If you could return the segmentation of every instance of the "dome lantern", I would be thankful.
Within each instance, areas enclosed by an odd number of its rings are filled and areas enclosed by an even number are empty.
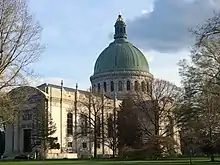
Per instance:
[[[114,27],[115,27],[115,30],[114,39],[120,39],[118,38],[126,39],[127,38],[126,29],[126,25],[121,15],[122,14],[119,14]]]
[[[144,54],[135,46],[130,42],[127,39],[126,29],[126,25],[120,13],[114,25],[115,28],[114,41],[110,43],[108,47],[104,49],[96,60],[94,68],[94,72],[90,79],[92,86],[92,90],[98,92],[98,93],[103,92],[110,98],[114,98],[114,93],[116,93],[118,99],[122,99],[127,97],[128,92],[134,92],[134,82],[142,83],[148,80],[147,84],[151,82],[153,76],[149,71],[149,67],[148,62]]]

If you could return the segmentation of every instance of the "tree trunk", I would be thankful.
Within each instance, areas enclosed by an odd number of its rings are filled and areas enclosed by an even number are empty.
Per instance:
[[[102,117],[101,121],[102,121],[101,125],[102,129],[102,153],[104,156],[105,153],[105,149],[104,151],[105,146],[103,145],[105,145],[105,141],[104,130],[104,102],[103,104],[104,101],[102,97],[102,112],[101,117]]]
[[[213,153],[214,149],[214,146],[212,142],[213,137],[212,136],[212,131],[213,133],[212,128],[210,125],[209,130],[209,136],[212,147],[211,145],[211,154],[210,152],[211,158],[211,162],[214,162],[214,151]]]
[[[115,145],[113,141],[113,148],[112,146],[113,152],[113,158],[115,158]]]
[[[190,164],[192,165],[192,148],[190,148]]]
[[[115,158],[116,152],[116,108],[114,104],[113,118],[113,158]]]
[[[214,162],[215,161],[214,156],[213,152],[212,154],[211,152],[211,162]]]
[[[155,135],[159,136],[159,109],[155,110],[155,120],[154,118],[155,122]],[[155,107],[156,107],[156,106],[155,105]]]
[[[91,100],[89,100],[89,152],[91,157],[92,152],[92,133],[91,132],[92,129],[91,129]],[[89,99],[91,99],[90,97]],[[90,96],[91,97],[91,96]]]
[[[97,116],[95,113],[95,117],[94,128],[94,158],[98,157],[97,156]]]

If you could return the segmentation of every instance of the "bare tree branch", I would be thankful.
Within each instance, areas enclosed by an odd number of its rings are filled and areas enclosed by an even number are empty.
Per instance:
[[[24,76],[33,76],[31,71],[28,67],[37,60],[43,49],[40,43],[40,36],[42,29],[39,24],[39,23],[34,20],[33,15],[30,14],[28,10],[27,1],[25,0],[22,1],[18,0],[0,0],[0,61],[0,90],[5,88],[17,86],[26,84],[28,81]]]

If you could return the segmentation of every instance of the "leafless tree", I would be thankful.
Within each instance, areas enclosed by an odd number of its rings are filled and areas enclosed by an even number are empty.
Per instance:
[[[194,29],[190,29],[192,30],[190,31],[196,35],[196,46],[200,47],[200,45],[201,47],[204,40],[212,38],[212,39],[216,38],[215,39],[220,37],[220,13],[218,12],[213,12],[214,16],[209,19],[203,24],[198,26]]]
[[[34,18],[32,14],[29,12],[27,0],[0,0],[0,91],[13,87],[22,85],[27,84],[28,77],[32,76],[33,72],[30,68],[32,63],[34,63],[38,58],[44,47],[40,43],[40,36],[42,29],[39,24]]]
[[[149,139],[154,136],[163,138],[164,140],[164,137],[168,137],[172,138],[177,131],[177,128],[175,131],[174,127],[176,127],[176,121],[174,118],[174,111],[178,104],[178,100],[180,99],[182,95],[182,89],[173,84],[167,81],[159,79],[154,79],[151,86],[150,87],[149,82],[147,87],[144,85],[148,83],[146,82],[144,83],[136,89],[137,91],[133,98],[134,105],[140,114],[139,117],[141,128],[142,129],[144,133],[144,137],[143,138]]]
[[[164,135],[166,134],[168,130],[163,128],[165,127],[159,123],[161,122],[165,122],[170,119],[171,120],[172,119],[173,111],[175,107],[177,104],[175,104],[181,96],[181,89],[175,85],[167,81],[158,79],[154,79],[153,84],[152,82],[152,87],[148,88],[150,90],[146,90],[147,88],[138,89],[137,93],[133,99],[134,104],[140,111],[144,116],[143,120],[147,120],[148,122],[147,123],[143,122],[143,128],[148,135]],[[152,131],[152,125],[153,126],[153,130],[155,131]],[[171,121],[167,122],[170,123]]]
[[[109,142],[112,142],[108,138],[106,134],[106,124],[107,126],[106,117],[107,113],[109,113],[113,112],[113,105],[112,100],[108,99],[104,95],[91,92],[88,92],[88,93],[84,95],[79,99],[78,104],[81,110],[81,111],[77,114],[81,116],[81,124],[78,124],[79,128],[76,130],[79,130],[77,134],[78,137],[87,136],[88,136],[90,142],[90,148],[92,142],[94,143],[93,148],[94,146],[94,157],[98,156],[97,155],[97,149],[99,145],[102,146],[102,151],[104,155],[104,146],[111,146]]]

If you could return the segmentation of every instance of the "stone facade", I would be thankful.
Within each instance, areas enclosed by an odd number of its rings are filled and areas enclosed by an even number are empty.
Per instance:
[[[132,94],[130,93],[136,94],[134,93],[138,91],[149,90],[149,92],[152,85],[153,75],[149,73],[144,72],[132,71],[119,71],[117,72],[112,72],[101,74],[99,74],[91,76],[90,81],[91,79],[92,87],[93,91],[100,93],[102,93],[102,92],[106,95],[111,98],[115,98],[114,97],[115,92],[117,96],[117,99],[121,100],[126,98],[128,94]]]
[[[126,26],[120,14],[115,24],[115,30],[114,41],[101,53],[96,62],[94,69],[94,73],[90,78],[92,86],[92,92],[79,90],[77,85],[75,89],[66,87],[63,87],[63,83],[59,86],[51,84],[42,84],[36,88],[27,86],[13,89],[11,92],[27,96],[21,100],[19,109],[18,120],[12,125],[8,125],[6,129],[6,148],[5,155],[16,155],[24,153],[34,152],[33,147],[30,152],[28,146],[25,146],[24,135],[36,133],[33,130],[33,114],[43,111],[46,114],[50,113],[52,118],[56,125],[56,132],[50,136],[57,138],[57,141],[60,145],[60,149],[51,149],[46,152],[47,158],[74,158],[79,157],[82,155],[90,155],[94,153],[93,148],[94,150],[91,132],[90,134],[78,136],[82,130],[81,126],[88,120],[82,117],[89,115],[88,107],[91,111],[91,95],[97,106],[96,109],[103,110],[101,119],[106,121],[113,112],[113,110],[118,109],[119,105],[123,99],[127,98],[128,95],[134,95],[141,92],[149,94],[152,92],[153,75],[150,73],[148,63],[145,57],[141,51],[131,43],[127,41]],[[100,141],[97,150],[97,154],[112,154],[112,149],[102,142],[103,137],[99,137]],[[106,133],[106,129],[101,127],[102,131],[101,136]],[[162,125],[165,124],[165,121],[160,121]],[[176,135],[176,139],[178,140],[178,135]]]
[[[38,88],[30,87],[20,87],[23,89],[17,88],[11,91],[15,93],[20,92],[24,92],[27,97],[21,103],[18,116],[19,120],[17,120],[15,124],[7,126],[6,131],[6,146],[5,155],[13,157],[19,154],[30,154],[35,152],[33,147],[31,151],[24,149],[24,130],[28,129],[33,130],[33,115],[35,111],[40,111],[36,107],[37,100],[42,105],[40,109],[43,109],[51,114],[52,119],[56,125],[56,129],[55,133],[50,136],[55,137],[60,145],[60,149],[55,149],[47,150],[47,158],[76,158],[82,155],[93,155],[93,143],[90,135],[74,137],[81,131],[80,124],[82,120],[80,116],[82,114],[88,115],[88,96],[90,92],[64,87],[59,86],[50,84],[41,84]],[[108,114],[113,114],[114,104],[114,100],[109,99],[104,97],[104,114],[104,120],[107,120]],[[97,154],[112,154],[112,150],[106,146],[102,147],[102,143],[101,142],[97,150]],[[32,98],[35,97],[35,99],[30,104],[30,98]],[[116,101],[115,107],[119,105],[120,101]],[[72,130],[68,134],[68,126]],[[97,95],[96,97],[100,100],[100,95]],[[71,120],[68,119],[71,113]],[[30,131],[32,135],[35,132]],[[70,120],[73,123],[69,123]],[[101,106],[100,104],[96,106]]]

